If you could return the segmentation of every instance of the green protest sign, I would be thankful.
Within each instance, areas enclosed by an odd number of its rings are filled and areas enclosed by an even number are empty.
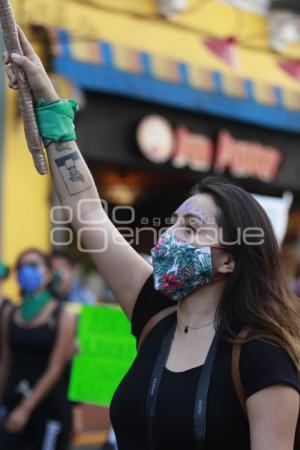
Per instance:
[[[130,333],[130,323],[120,308],[107,306],[101,306],[97,307],[89,306],[84,306],[81,310],[77,337],[80,348],[80,353],[75,357],[72,365],[71,378],[69,389],[69,400],[104,406],[109,406],[113,395],[118,385],[131,365],[136,355],[136,351],[135,340]]]

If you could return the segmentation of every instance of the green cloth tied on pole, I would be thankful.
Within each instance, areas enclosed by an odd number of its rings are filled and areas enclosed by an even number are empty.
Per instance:
[[[64,142],[76,140],[75,126],[74,125],[75,114],[79,109],[77,101],[73,100],[59,100],[48,104],[41,100],[40,104],[35,110],[39,131],[45,147],[46,147],[52,142]]]

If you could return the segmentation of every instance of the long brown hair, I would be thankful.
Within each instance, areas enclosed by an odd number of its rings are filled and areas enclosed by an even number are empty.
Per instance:
[[[234,340],[238,332],[244,327],[250,327],[252,331],[251,336],[246,341],[259,338],[270,340],[284,349],[292,359],[300,373],[300,301],[291,291],[282,264],[279,246],[270,221],[264,210],[252,196],[241,188],[223,178],[215,177],[208,177],[193,188],[192,194],[203,193],[211,194],[217,207],[217,224],[222,230],[225,246],[235,259],[235,269],[228,279],[217,313],[217,318],[221,332],[226,339]],[[243,230],[248,229],[261,229],[263,236],[263,242],[257,244],[257,237],[247,236],[247,243],[242,239],[239,243],[235,243],[238,229]]]

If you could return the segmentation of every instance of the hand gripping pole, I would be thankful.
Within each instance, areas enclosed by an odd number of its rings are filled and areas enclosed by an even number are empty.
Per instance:
[[[20,109],[24,124],[25,134],[28,146],[33,158],[34,164],[38,172],[43,175],[48,173],[48,168],[47,163],[39,133],[34,111],[34,106],[32,94],[24,72],[20,67],[13,63],[12,64],[13,69],[16,76],[19,90],[19,97]],[[2,28],[4,43],[7,50],[8,54],[15,53],[22,55],[23,54],[19,40],[16,23],[13,10],[12,5],[10,0],[0,0],[0,23]]]

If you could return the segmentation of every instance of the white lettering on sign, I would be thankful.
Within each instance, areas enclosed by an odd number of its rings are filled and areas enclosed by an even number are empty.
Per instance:
[[[184,127],[179,127],[176,132],[176,140],[175,153],[171,163],[176,167],[183,167],[188,165],[192,170],[208,171],[211,167],[213,156],[213,143],[208,137],[198,134],[194,134],[190,132]]]
[[[278,150],[272,147],[264,146],[257,142],[253,142],[237,140],[228,132],[224,131],[219,134],[215,163],[214,167],[216,172],[222,173],[228,168],[234,177],[248,177],[257,178],[268,182],[274,179],[277,175],[282,158],[282,153]]]
[[[225,130],[220,132],[215,147],[213,140],[207,136],[190,132],[185,126],[180,126],[174,131],[167,120],[159,116],[150,116],[143,119],[137,128],[137,140],[139,148],[146,158],[155,163],[166,163],[169,159],[176,168],[188,167],[195,171],[207,172],[212,169],[218,173],[224,173],[227,169],[234,176],[238,178],[247,177],[257,178],[265,182],[270,182],[276,178],[283,159],[283,153],[278,149],[255,141],[237,140],[231,133]]]

